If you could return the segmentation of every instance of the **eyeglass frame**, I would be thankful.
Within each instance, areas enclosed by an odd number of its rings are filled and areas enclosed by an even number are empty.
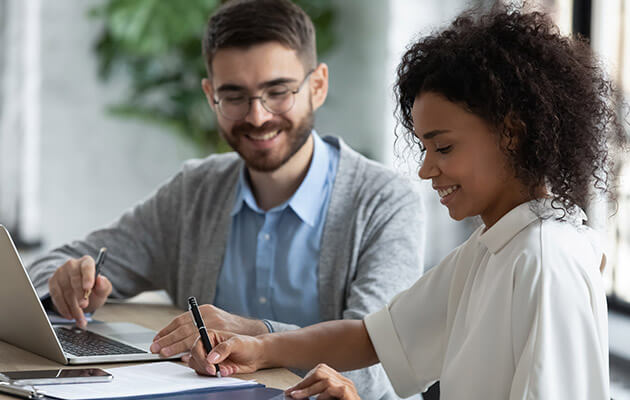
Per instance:
[[[295,105],[295,95],[300,92],[302,88],[306,82],[310,77],[315,70],[315,67],[307,73],[302,81],[299,85],[295,90],[291,90],[286,84],[282,83],[277,84],[272,86],[285,86],[293,96],[293,102],[291,106],[286,110],[281,112],[275,112],[268,109],[264,100],[263,99],[263,95],[269,88],[263,89],[262,94],[258,96],[249,96],[247,101],[248,105],[248,109],[243,115],[243,116],[237,119],[230,118],[225,115],[222,110],[223,107],[220,105],[221,99],[217,100],[217,99],[213,97],[213,102],[217,107],[221,115],[228,120],[237,121],[244,119],[250,112],[251,110],[253,100],[258,99],[260,100],[261,104],[266,111],[274,115],[284,114],[292,109]]]

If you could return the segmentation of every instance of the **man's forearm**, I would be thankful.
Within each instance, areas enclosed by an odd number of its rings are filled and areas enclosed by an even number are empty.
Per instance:
[[[320,363],[325,363],[340,371],[344,371],[367,367],[379,362],[362,320],[338,320],[320,323],[302,329],[259,336],[264,345],[263,356],[263,367],[275,367],[279,366],[291,368],[309,369]]]

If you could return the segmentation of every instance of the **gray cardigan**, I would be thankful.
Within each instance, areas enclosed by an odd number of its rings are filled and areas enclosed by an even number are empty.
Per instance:
[[[48,293],[47,282],[57,267],[70,257],[77,258],[87,253],[95,257],[99,248],[105,245],[108,249],[108,261],[103,273],[114,285],[112,297],[126,298],[146,290],[165,289],[177,306],[185,310],[188,296],[196,296],[200,303],[212,303],[224,255],[239,172],[245,165],[236,153],[228,153],[186,162],[183,169],[148,198],[127,211],[109,227],[90,233],[85,240],[62,246],[34,262],[28,270],[40,297]],[[326,141],[340,148],[340,159],[322,237],[318,276],[319,303],[322,320],[344,319],[360,319],[384,306],[394,295],[410,286],[421,274],[421,255],[423,247],[423,219],[421,199],[406,179],[355,152],[337,138],[325,137]],[[395,396],[382,369],[379,365],[345,374],[354,381],[361,395],[367,399],[391,398]],[[278,321],[269,321],[274,331],[291,330],[299,327]]]

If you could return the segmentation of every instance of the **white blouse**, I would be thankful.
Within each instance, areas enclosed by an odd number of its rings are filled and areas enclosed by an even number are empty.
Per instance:
[[[607,308],[600,268],[605,259],[592,231],[585,226],[536,216],[551,212],[547,204],[529,202],[516,207],[485,232],[483,225],[464,243],[415,283],[412,287],[396,296],[389,305],[365,318],[365,324],[377,354],[398,394],[404,397],[424,391],[436,380],[440,380],[441,399],[502,399],[555,399],[580,400],[609,399]],[[543,211],[532,212],[530,206],[541,206]],[[577,210],[579,224],[584,213]]]

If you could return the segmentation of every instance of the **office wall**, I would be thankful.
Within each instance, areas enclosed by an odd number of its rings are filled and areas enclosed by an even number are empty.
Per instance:
[[[336,3],[337,15],[335,30],[338,40],[337,47],[322,60],[328,64],[330,71],[330,94],[325,104],[316,116],[317,129],[323,133],[334,133],[342,137],[356,150],[376,160],[383,161],[385,152],[390,149],[383,149],[385,135],[390,135],[394,132],[385,132],[385,119],[392,117],[386,106],[386,98],[389,94],[386,67],[387,45],[390,16],[390,2],[379,0],[344,0]]]
[[[125,82],[120,80],[112,84],[102,84],[97,77],[96,59],[90,47],[99,33],[100,25],[85,15],[98,1],[55,0],[42,2],[42,30],[41,167],[41,225],[46,248],[80,237],[90,230],[109,223],[125,209],[150,193],[154,188],[177,170],[183,160],[195,155],[195,149],[175,135],[157,126],[145,124],[139,121],[117,119],[104,113],[106,105],[115,102],[125,90]]]

